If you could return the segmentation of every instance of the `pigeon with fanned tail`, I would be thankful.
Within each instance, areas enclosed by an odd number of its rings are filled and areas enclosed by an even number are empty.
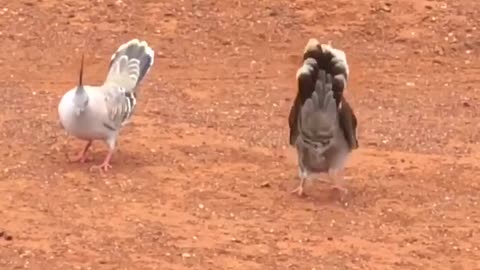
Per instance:
[[[115,149],[120,130],[130,119],[135,111],[138,94],[138,86],[150,69],[154,62],[154,52],[145,41],[134,39],[120,46],[112,56],[107,77],[103,84],[99,86],[92,86],[84,85],[82,80],[83,74],[83,55],[81,65],[78,86],[68,91],[61,99],[58,107],[58,111],[61,125],[69,134],[87,142],[79,156],[71,161],[85,162],[87,158],[87,152],[94,140],[103,140],[109,147],[109,152],[101,164],[92,166],[91,169],[100,169],[106,171],[111,167],[110,161]]]
[[[347,82],[349,71],[345,53],[328,45],[321,44],[315,39],[311,39],[305,48],[303,65],[299,69],[297,73],[298,91],[289,115],[290,144],[296,147],[298,159],[300,185],[291,192],[302,195],[304,191],[304,185],[310,175],[321,173],[328,173],[333,181],[334,187],[347,194],[347,189],[341,185],[343,178],[343,169],[346,161],[352,150],[358,148],[358,142],[356,134],[357,120],[352,108],[343,95],[343,92]]]

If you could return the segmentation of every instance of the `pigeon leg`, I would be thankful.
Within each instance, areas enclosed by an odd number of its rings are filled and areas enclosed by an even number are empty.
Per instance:
[[[333,189],[335,189],[343,193],[343,195],[347,195],[348,193],[348,189],[344,187],[344,180],[343,173],[339,170],[332,170],[331,173],[331,175],[333,179]]]
[[[107,155],[102,163],[98,165],[94,165],[89,169],[92,170],[98,170],[108,171],[108,169],[112,168],[111,163],[110,165],[111,158],[113,154],[113,150],[109,150],[109,151]]]
[[[299,173],[300,183],[298,187],[291,191],[291,193],[296,193],[300,196],[303,196],[304,194],[304,186],[307,179],[307,173],[304,169],[300,168],[299,171]]]
[[[87,152],[91,145],[92,145],[92,141],[91,140],[87,142],[87,143],[80,154],[75,158],[71,159],[69,159],[71,163],[76,162],[85,163],[87,160]]]
[[[108,169],[112,168],[110,162],[115,149],[116,139],[114,136],[113,138],[109,138],[106,142],[109,148],[109,151],[107,155],[102,163],[98,165],[94,165],[90,168],[91,172],[93,170],[108,171]]]

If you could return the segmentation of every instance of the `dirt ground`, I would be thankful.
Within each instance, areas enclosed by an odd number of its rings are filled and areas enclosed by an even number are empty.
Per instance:
[[[0,269],[13,269],[383,269],[480,269],[480,182],[478,174],[480,167],[480,58],[480,4],[478,0],[436,1],[412,0],[373,1],[255,0],[233,1],[73,0],[1,0],[0,11],[0,108]],[[328,187],[316,181],[307,187],[305,199],[289,193],[298,184],[295,151],[288,146],[288,113],[296,90],[295,73],[300,64],[303,47],[311,36],[345,50],[351,67],[351,79],[346,94],[358,114],[360,149],[354,152],[346,170],[350,195],[345,206],[333,200]],[[146,39],[156,52],[155,64],[143,83],[138,107],[132,123],[122,131],[112,170],[108,173],[88,172],[89,164],[69,164],[65,156],[76,154],[85,143],[66,136],[57,124],[57,105],[61,95],[77,83],[81,53],[85,53],[85,82],[98,85],[105,77],[110,56],[120,44],[134,37]],[[91,155],[98,164],[106,155],[106,145],[97,141]]]

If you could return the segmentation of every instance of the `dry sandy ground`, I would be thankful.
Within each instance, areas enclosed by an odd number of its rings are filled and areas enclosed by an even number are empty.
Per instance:
[[[439,1],[405,0],[380,1],[248,0],[242,1],[64,0],[2,0],[0,7],[0,88],[2,94],[0,120],[0,269],[359,269],[480,269],[479,148],[480,3],[476,0]],[[287,115],[296,90],[295,73],[299,66],[303,47],[310,36],[345,50],[353,72],[347,94],[359,117],[360,149],[353,154],[346,172],[350,177],[348,207],[335,202],[325,184],[312,183],[303,199],[288,193],[298,183],[295,152],[287,146]],[[57,124],[57,106],[60,96],[77,82],[81,52],[86,54],[85,80],[91,85],[104,81],[109,57],[120,44],[133,37],[145,38],[156,51],[156,63],[141,87],[139,106],[131,125],[122,132],[112,171],[105,174],[87,171],[91,164],[68,164],[65,154],[76,154],[84,143],[66,136]],[[103,159],[107,148],[98,141],[92,154],[97,164]]]

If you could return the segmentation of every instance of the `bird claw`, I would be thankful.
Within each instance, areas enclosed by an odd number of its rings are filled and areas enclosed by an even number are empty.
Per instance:
[[[111,168],[113,167],[107,162],[105,162],[99,165],[94,165],[90,167],[90,171],[98,170],[106,172]]]
[[[348,189],[342,186],[338,185],[334,185],[332,188],[332,190],[339,192],[339,201],[345,204],[346,205],[349,203],[345,201],[349,193]]]
[[[302,186],[299,186],[290,192],[293,194],[293,193],[297,193],[298,196],[302,196],[304,195],[303,188]]]
[[[67,156],[67,158],[70,163],[74,163],[78,162],[81,163],[85,163],[91,161],[92,161],[92,159],[87,157],[86,155],[82,155],[74,158],[71,158]]]
[[[77,157],[71,158],[66,152],[65,154],[66,158],[70,163],[74,163],[78,162],[83,163],[88,162],[93,160],[87,156],[88,149],[89,149],[92,143],[90,140],[81,152],[79,153]]]

